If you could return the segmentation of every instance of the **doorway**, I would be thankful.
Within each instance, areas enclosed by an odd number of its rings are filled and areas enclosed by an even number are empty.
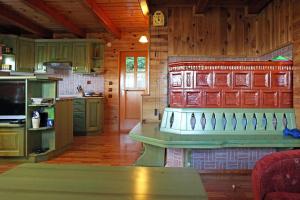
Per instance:
[[[120,61],[120,67],[121,65],[120,72],[120,132],[127,132],[131,130],[141,119],[142,96],[140,95],[144,94],[147,89],[148,85],[148,65],[147,52],[143,51],[139,52],[121,52]]]

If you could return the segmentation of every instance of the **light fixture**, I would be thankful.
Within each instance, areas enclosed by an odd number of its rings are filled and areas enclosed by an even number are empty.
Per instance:
[[[107,42],[106,46],[109,47],[113,46],[112,45],[112,43],[111,42]]]
[[[140,6],[145,17],[146,16],[149,14],[149,9],[147,3],[147,1],[145,0],[140,0]]]
[[[143,35],[142,35],[139,40],[139,42],[144,44],[147,43],[148,43],[148,39],[147,36]]]

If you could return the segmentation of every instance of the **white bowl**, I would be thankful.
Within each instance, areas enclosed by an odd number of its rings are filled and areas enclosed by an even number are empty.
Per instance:
[[[31,98],[32,104],[41,104],[43,99],[41,98]]]

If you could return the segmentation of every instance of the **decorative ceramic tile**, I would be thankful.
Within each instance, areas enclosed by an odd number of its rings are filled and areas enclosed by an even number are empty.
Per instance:
[[[104,92],[104,79],[103,75],[97,75],[95,76],[91,75],[73,74],[72,71],[68,70],[54,70],[54,76],[63,79],[62,81],[59,81],[59,95],[74,95],[78,94],[76,87],[80,84],[84,90],[85,91]],[[90,82],[90,84],[87,83]]]

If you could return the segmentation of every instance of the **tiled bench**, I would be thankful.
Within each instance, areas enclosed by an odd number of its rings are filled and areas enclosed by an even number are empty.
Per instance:
[[[192,161],[191,158],[191,150],[196,149],[204,149],[237,148],[260,148],[264,149],[271,148],[289,148],[300,147],[300,140],[283,136],[282,131],[285,127],[291,128],[295,128],[295,115],[293,109],[208,109],[195,108],[191,109],[187,108],[178,109],[170,108],[166,108],[161,124],[156,123],[142,124],[138,124],[130,133],[131,138],[144,143],[144,151],[140,158],[136,162],[137,165],[148,166],[165,166],[166,162],[166,150],[179,149],[187,150],[183,154],[183,166],[190,166]]]

